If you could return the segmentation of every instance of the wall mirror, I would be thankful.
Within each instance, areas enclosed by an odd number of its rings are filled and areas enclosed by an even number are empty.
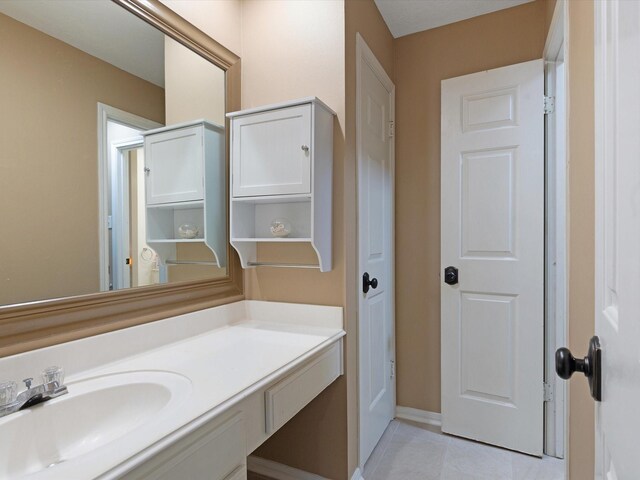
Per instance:
[[[196,309],[199,302],[241,293],[236,259],[227,242],[227,212],[228,158],[225,113],[236,107],[237,79],[231,69],[239,59],[158,1],[112,0],[3,0],[0,4],[0,91],[2,96],[0,118],[0,218],[3,224],[0,246],[0,354],[8,354],[68,338],[66,325],[73,317],[75,337],[138,323],[134,317],[159,318],[161,309]]]

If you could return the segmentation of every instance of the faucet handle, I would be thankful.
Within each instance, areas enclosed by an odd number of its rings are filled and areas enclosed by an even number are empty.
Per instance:
[[[32,377],[28,378],[23,379],[23,381],[27,389],[30,389],[33,379]]]
[[[5,381],[0,383],[0,407],[1,407],[13,404],[16,400],[17,390],[17,386],[16,382],[12,381]]]
[[[56,381],[58,387],[63,385],[64,377],[64,370],[62,367],[54,366],[46,367],[42,372],[43,385],[48,385]]]

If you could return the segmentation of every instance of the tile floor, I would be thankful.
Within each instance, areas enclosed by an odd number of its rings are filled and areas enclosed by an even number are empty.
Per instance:
[[[439,428],[406,421],[394,420],[390,424],[366,465],[362,476],[367,480],[564,480],[564,461],[549,457],[537,458],[484,444],[442,434]],[[249,472],[248,480],[271,480],[265,477]]]
[[[549,457],[536,458],[480,443],[442,434],[438,428],[410,422],[394,420],[389,426],[367,463],[363,475],[366,480],[550,480],[564,480],[564,461]]]

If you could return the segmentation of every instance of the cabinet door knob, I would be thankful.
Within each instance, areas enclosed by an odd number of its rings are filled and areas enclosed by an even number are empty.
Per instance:
[[[305,145],[302,145],[301,148],[305,153],[308,153],[309,151],[309,146]]]
[[[150,172],[150,168],[148,167],[144,167],[144,172],[147,174],[151,173]]]

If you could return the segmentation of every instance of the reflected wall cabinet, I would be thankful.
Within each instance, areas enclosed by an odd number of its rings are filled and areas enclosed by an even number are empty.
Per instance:
[[[223,268],[226,264],[226,214],[225,139],[224,127],[204,120],[199,120],[143,132],[145,153],[147,242],[158,254],[162,264],[179,263],[176,258],[176,246],[180,243],[203,243],[213,252],[217,266]]]
[[[314,267],[324,272],[331,270],[331,262],[333,127],[335,113],[326,105],[315,97],[231,113],[227,115],[231,120],[231,199],[230,204],[231,244],[238,251],[243,268],[265,265],[271,266]],[[310,243],[318,257],[318,265],[276,264],[257,260],[258,243]]]

